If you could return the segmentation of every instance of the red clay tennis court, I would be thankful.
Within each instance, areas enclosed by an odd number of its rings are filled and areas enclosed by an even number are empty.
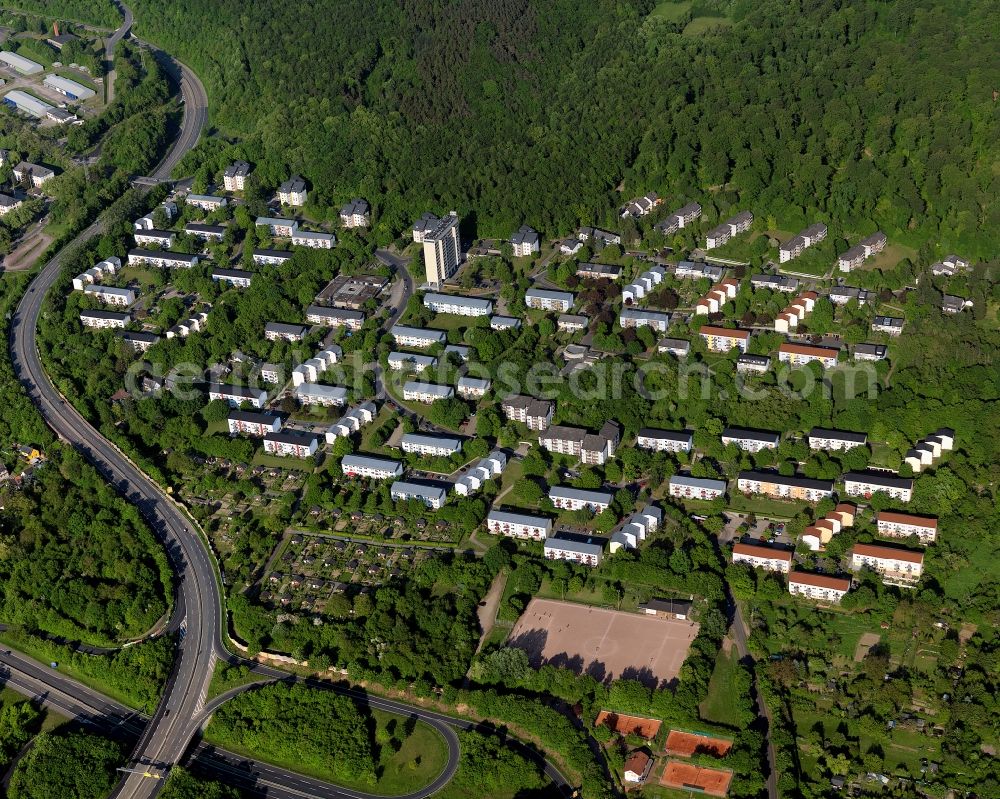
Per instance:
[[[660,780],[660,785],[685,790],[694,790],[702,792],[711,796],[722,797],[726,796],[733,774],[728,770],[706,768],[676,761],[669,761]]]
[[[606,726],[620,735],[638,735],[648,740],[654,738],[663,723],[659,720],[617,713],[602,709],[595,720],[595,726]]]
[[[732,747],[732,741],[726,739],[713,737],[707,735],[672,729],[668,734],[665,746],[665,750],[668,755],[690,757],[695,754],[704,754],[716,757],[724,757]]]
[[[698,633],[699,625],[693,622],[609,609],[561,601],[535,598],[531,600],[512,630],[508,644],[525,650],[534,668],[546,663],[589,675],[602,682],[623,678],[635,679],[651,687],[664,686],[677,678],[692,641]]]

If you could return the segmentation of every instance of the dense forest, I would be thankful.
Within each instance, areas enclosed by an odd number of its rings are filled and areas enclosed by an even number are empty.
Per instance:
[[[932,241],[982,257],[996,245],[998,177],[988,167],[998,156],[996,136],[998,64],[991,55],[998,20],[985,0],[878,2],[811,0],[790,6],[785,0],[716,0],[692,4],[564,0],[442,3],[378,2],[360,16],[346,0],[310,5],[232,0],[136,0],[137,31],[187,61],[205,81],[220,132],[241,138],[238,147],[226,148],[217,140],[200,152],[214,174],[238,153],[257,163],[256,182],[272,188],[295,170],[311,181],[317,214],[358,193],[374,201],[380,237],[400,233],[422,210],[456,208],[479,234],[506,235],[524,220],[553,235],[582,222],[613,224],[624,199],[655,189],[674,207],[684,199],[701,199],[709,219],[734,207],[749,208],[772,229],[793,230],[814,219],[832,220],[852,232],[886,231],[891,240]],[[695,35],[683,28],[694,12],[723,21]]]
[[[13,771],[7,795],[12,799],[51,799],[55,797],[73,797],[77,799],[99,799],[108,795],[119,777],[115,770],[123,761],[126,749],[121,743],[105,738],[80,732],[41,733]]]

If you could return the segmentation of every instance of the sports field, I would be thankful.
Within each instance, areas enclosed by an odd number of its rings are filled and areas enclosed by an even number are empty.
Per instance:
[[[659,720],[617,713],[602,709],[595,720],[595,726],[605,726],[621,735],[637,735],[649,740],[655,737],[663,723]]]
[[[586,673],[601,681],[624,678],[636,679],[651,687],[669,685],[676,677],[699,628],[697,623],[601,608],[554,600],[533,598],[512,630],[508,643],[525,651],[534,667],[546,663],[571,669],[579,673]]]
[[[723,757],[728,753],[732,745],[732,741],[725,739],[676,729],[672,729],[668,734],[665,746],[666,753],[675,756],[690,757],[695,754],[703,754],[718,757]]]
[[[731,771],[723,769],[711,769],[677,761],[669,761],[660,779],[661,785],[684,790],[693,790],[717,797],[725,797],[733,775]]]

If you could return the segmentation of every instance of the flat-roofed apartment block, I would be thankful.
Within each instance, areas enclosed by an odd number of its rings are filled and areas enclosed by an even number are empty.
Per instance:
[[[851,496],[863,496],[867,498],[879,491],[886,493],[894,499],[907,502],[912,498],[912,492],[913,480],[875,472],[848,472],[843,476],[846,493]]]
[[[540,252],[540,238],[538,233],[534,229],[527,225],[523,225],[512,235],[511,242],[514,257],[527,257],[533,254]]]
[[[705,340],[708,350],[716,352],[727,352],[735,347],[744,353],[747,349],[751,334],[750,330],[733,329],[704,325],[699,329],[699,335]]]
[[[765,449],[776,449],[780,442],[780,433],[775,432],[733,427],[727,427],[722,431],[721,438],[723,445],[736,444],[739,448],[752,453]]]
[[[487,299],[476,298],[429,292],[423,296],[423,305],[434,312],[473,317],[488,316],[493,313],[493,302]]]
[[[422,371],[428,368],[434,367],[437,363],[437,358],[432,356],[413,353],[395,351],[388,354],[387,363],[390,369],[398,371],[401,370]]]
[[[593,434],[584,429],[559,425],[549,426],[539,437],[539,445],[552,452],[578,457],[584,463],[590,465],[602,465],[614,454],[620,439],[620,430],[617,424],[609,421],[602,428],[598,434]]]
[[[88,297],[109,305],[125,307],[132,305],[136,299],[136,294],[132,289],[95,285],[84,286],[83,294]]]
[[[426,282],[437,287],[457,271],[460,261],[459,230],[459,219],[456,212],[452,211],[445,217],[423,231],[422,238]]]
[[[215,225],[196,223],[186,223],[184,230],[185,234],[206,241],[221,241],[225,235],[226,227],[221,225]]]
[[[364,402],[348,411],[326,431],[326,439],[328,444],[333,444],[337,438],[350,436],[359,431],[361,427],[372,422],[377,415],[378,409],[374,402]]]
[[[881,332],[894,337],[900,335],[903,329],[905,319],[901,318],[878,315],[874,317],[871,326],[872,331],[877,332]]]
[[[308,194],[305,181],[299,175],[294,175],[280,185],[278,191],[278,197],[281,204],[291,206],[298,207],[302,206],[306,203]]]
[[[459,396],[465,399],[482,399],[490,389],[492,385],[490,379],[463,376],[458,379],[456,386],[456,391]]]
[[[254,273],[246,270],[222,268],[212,269],[211,277],[214,281],[230,285],[239,288],[247,288],[251,285]]]
[[[606,539],[589,536],[577,535],[566,532],[558,532],[553,536],[546,538],[543,547],[544,558],[552,560],[563,560],[593,567],[600,565]]]
[[[156,246],[168,249],[174,245],[176,236],[176,232],[155,229],[141,230],[136,230],[133,235],[137,244],[144,246]]]
[[[851,579],[798,571],[794,571],[789,574],[789,593],[793,595],[802,596],[818,601],[839,603],[851,588]]]
[[[145,265],[161,268],[191,268],[199,264],[199,257],[195,255],[152,250],[133,249],[128,252],[128,262],[130,266]]]
[[[733,563],[747,563],[754,567],[786,574],[791,570],[793,555],[791,551],[778,549],[770,547],[748,543],[737,542],[734,546],[732,557]]]
[[[267,403],[267,392],[261,389],[231,384],[214,384],[209,387],[209,400],[222,400],[228,402],[231,407],[239,408],[243,403],[247,403],[253,407],[259,409]]]
[[[311,305],[306,308],[306,323],[337,328],[342,327],[352,330],[359,330],[363,325],[366,315],[360,311],[345,309],[331,308],[315,305]]]
[[[686,430],[672,431],[650,428],[643,428],[638,431],[637,444],[638,448],[660,452],[691,452],[693,444],[693,432]]]
[[[486,519],[486,526],[490,533],[521,539],[542,540],[548,536],[552,528],[552,522],[550,518],[495,510],[491,510]]]
[[[445,488],[439,485],[410,481],[395,481],[390,488],[391,498],[395,501],[417,500],[432,509],[436,510],[441,508],[446,503],[447,495]]]
[[[266,228],[270,236],[285,238],[290,238],[298,229],[298,221],[291,219],[276,217],[256,217],[255,226]]]
[[[265,266],[279,266],[285,263],[291,259],[293,255],[290,251],[270,249],[254,249],[252,255],[253,262],[258,265]]]
[[[531,431],[544,431],[551,423],[555,407],[553,402],[524,395],[511,395],[503,400],[501,407],[506,418],[510,421],[516,421],[526,425]]]
[[[226,191],[241,191],[245,190],[246,180],[252,169],[251,165],[247,162],[242,160],[237,160],[224,170],[223,177],[223,186]]]
[[[348,390],[344,387],[327,385],[309,382],[305,382],[295,387],[295,396],[299,403],[305,406],[312,405],[326,407],[342,407],[346,405],[348,400]]]
[[[119,331],[116,335],[130,347],[135,352],[140,353],[145,352],[157,342],[160,340],[160,336],[151,333],[138,331]]]
[[[693,202],[671,212],[662,220],[655,225],[655,229],[663,235],[668,236],[689,225],[699,218],[702,213],[702,208],[699,203]]]
[[[851,569],[856,572],[866,568],[876,571],[886,583],[897,585],[910,585],[918,581],[922,573],[924,556],[922,552],[913,551],[893,546],[874,544],[856,543],[851,550]]]
[[[332,233],[310,231],[306,231],[301,228],[292,233],[291,240],[291,245],[296,246],[305,247],[315,249],[332,249],[336,242],[336,236]]]
[[[548,290],[537,288],[529,288],[525,294],[525,303],[527,307],[536,309],[565,312],[570,312],[575,302],[575,296],[569,292]]]
[[[733,237],[748,230],[753,222],[753,214],[747,210],[728,219],[710,230],[706,235],[705,249],[710,250],[724,245]]]
[[[746,493],[761,494],[777,498],[816,502],[832,496],[834,482],[829,480],[819,480],[794,476],[783,476],[775,472],[745,471],[739,473],[737,481],[737,490]]]
[[[277,322],[269,322],[265,324],[264,333],[265,339],[272,341],[281,340],[294,342],[303,340],[308,333],[308,328],[302,325]]]
[[[619,322],[621,328],[632,328],[649,327],[661,333],[666,332],[670,324],[670,315],[666,313],[633,308],[624,308],[620,311]]]
[[[779,361],[796,365],[805,365],[812,362],[818,362],[825,368],[831,368],[836,366],[839,353],[839,349],[832,347],[809,345],[790,342],[786,342],[780,345],[778,352]]]
[[[410,327],[399,325],[394,325],[390,332],[397,344],[404,347],[425,348],[437,344],[444,344],[447,339],[446,333],[442,331]]]
[[[664,338],[657,344],[658,353],[662,354],[667,353],[671,354],[680,359],[686,358],[690,351],[690,341],[676,338]]]
[[[441,385],[417,381],[409,381],[404,384],[403,393],[404,400],[420,402],[429,404],[441,399],[449,399],[454,397],[454,389],[450,386]]]
[[[581,278],[597,280],[599,279],[616,280],[620,279],[622,272],[622,267],[618,265],[610,265],[586,262],[579,264],[576,271],[576,275]]]
[[[879,231],[863,239],[857,244],[838,256],[838,269],[843,272],[849,272],[861,266],[865,259],[884,250],[887,243],[887,238],[884,233]]]
[[[96,329],[111,328],[125,328],[131,321],[131,315],[127,313],[123,313],[98,310],[88,310],[80,312],[80,320],[83,326]]]
[[[768,371],[771,360],[769,356],[755,355],[746,353],[742,353],[738,358],[736,364],[736,371],[740,373],[764,373]]]
[[[310,457],[318,450],[319,440],[315,434],[294,430],[287,430],[279,432],[266,434],[263,440],[265,452],[280,456],[292,456],[302,458]]]
[[[706,278],[714,282],[720,281],[723,277],[725,273],[725,269],[722,265],[703,263],[699,263],[683,260],[676,265],[674,272],[676,278],[683,279],[697,279]]]
[[[365,200],[361,198],[355,198],[350,201],[340,208],[339,215],[341,223],[345,228],[360,228],[370,226],[371,214],[370,204]]]
[[[237,410],[231,410],[228,416],[228,429],[230,434],[240,434],[258,437],[262,437],[269,433],[278,433],[281,429],[282,421],[280,417],[268,414]]]
[[[876,517],[877,530],[879,535],[884,537],[907,538],[912,535],[917,536],[921,543],[926,545],[935,541],[937,536],[938,519],[934,517],[928,517],[890,511],[879,511]]]
[[[228,201],[226,197],[221,196],[198,194],[189,194],[184,198],[187,205],[208,211],[213,211],[228,206]]]
[[[610,492],[586,490],[560,486],[554,486],[549,489],[548,497],[558,509],[574,511],[585,509],[596,513],[606,510],[613,500],[613,496]]]
[[[871,343],[861,343],[855,345],[853,354],[855,360],[862,361],[875,361],[884,360],[887,356],[887,345]]]
[[[727,488],[727,482],[723,480],[692,477],[688,475],[675,474],[669,480],[668,494],[672,497],[690,499],[712,500],[725,495]]]
[[[423,455],[442,456],[446,457],[461,451],[462,443],[460,439],[448,436],[416,433],[404,433],[401,440],[401,447],[404,452]]]
[[[808,445],[811,450],[833,450],[837,451],[846,450],[859,446],[865,446],[867,442],[867,434],[815,427],[810,430],[808,437]]]
[[[827,226],[821,223],[816,223],[807,227],[787,242],[779,246],[779,262],[784,263],[797,257],[806,249],[824,240],[828,232]]]
[[[403,466],[399,461],[382,457],[364,455],[350,454],[344,456],[341,461],[341,470],[344,476],[383,480],[397,478],[403,474]]]

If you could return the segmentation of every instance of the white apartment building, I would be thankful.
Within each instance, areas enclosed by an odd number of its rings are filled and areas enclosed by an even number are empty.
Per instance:
[[[476,378],[463,376],[458,379],[456,386],[456,391],[459,396],[465,399],[482,399],[491,388],[491,380],[483,378]]]
[[[251,171],[251,165],[247,162],[242,160],[238,160],[226,168],[223,174],[223,183],[225,191],[241,191],[245,190],[246,180]]]
[[[146,265],[162,268],[190,268],[196,266],[199,262],[199,256],[180,253],[139,249],[131,249],[128,254],[128,260],[129,266]]]
[[[620,311],[619,322],[621,328],[632,328],[649,327],[658,332],[666,332],[670,323],[670,315],[666,313],[626,307]]]
[[[270,249],[254,249],[252,255],[253,262],[258,265],[263,266],[279,266],[289,261],[294,256],[290,251]]]
[[[567,533],[558,533],[554,536],[546,538],[543,547],[544,558],[552,560],[564,560],[594,567],[598,566],[602,560],[604,545],[604,539],[581,536],[573,536]]]
[[[306,322],[327,327],[343,327],[350,330],[360,330],[365,320],[365,312],[346,309],[331,308],[323,306],[311,305],[306,308],[305,314]]]
[[[396,501],[418,500],[428,507],[435,510],[439,509],[445,504],[447,496],[446,490],[439,486],[408,481],[395,481],[390,488],[391,498]]]
[[[525,305],[530,308],[552,311],[569,312],[575,303],[575,296],[569,292],[548,290],[531,287],[525,292]]]
[[[555,507],[561,510],[575,511],[585,509],[597,513],[607,510],[613,500],[613,496],[610,492],[584,490],[560,486],[555,486],[550,488],[548,495]]]
[[[277,322],[269,322],[265,324],[264,333],[265,340],[273,341],[282,340],[294,342],[303,340],[308,333],[308,328],[302,325]]]
[[[722,431],[721,438],[723,445],[736,444],[739,448],[752,453],[758,452],[762,449],[776,449],[780,442],[780,433],[732,427],[727,427]]]
[[[282,422],[280,417],[268,414],[237,410],[231,410],[228,417],[228,429],[230,434],[237,435],[246,435],[261,438],[270,433],[277,433],[281,430]]]
[[[394,325],[390,332],[397,344],[404,347],[423,348],[429,347],[435,344],[444,344],[447,340],[446,332],[442,331],[416,328],[399,325]]]
[[[575,332],[587,329],[589,325],[589,321],[587,317],[582,315],[562,314],[557,319],[557,327],[560,331],[567,332]]]
[[[133,304],[136,299],[136,293],[131,289],[110,287],[97,284],[85,286],[83,290],[84,295],[109,305],[127,307]]]
[[[839,353],[839,349],[832,347],[827,347],[786,342],[780,345],[778,352],[779,362],[788,363],[795,365],[804,365],[814,361],[819,363],[825,368],[831,368],[836,366]]]
[[[749,494],[761,494],[777,498],[817,502],[833,495],[833,480],[818,480],[795,476],[783,476],[775,472],[749,471],[741,471],[737,479],[737,490]]]
[[[305,205],[308,194],[305,181],[299,175],[294,175],[279,186],[278,193],[278,197],[281,204],[289,206],[298,207]]]
[[[867,444],[867,434],[813,427],[807,436],[809,448],[813,450],[842,451]]]
[[[452,437],[417,433],[404,433],[401,440],[401,447],[404,452],[415,454],[446,457],[461,451],[462,443],[460,439]]]
[[[915,534],[923,545],[936,541],[938,520],[934,517],[927,517],[888,511],[879,511],[876,520],[878,534],[883,537],[906,538]]]
[[[226,226],[195,223],[186,223],[184,230],[186,234],[204,241],[221,241],[224,237],[226,230]]]
[[[720,281],[723,277],[725,273],[725,268],[719,265],[704,263],[695,263],[690,261],[682,260],[676,265],[674,273],[676,278],[683,279],[697,279],[706,278],[714,282]]]
[[[512,513],[495,510],[491,510],[486,519],[487,530],[494,534],[523,539],[540,540],[545,540],[552,530],[552,521],[548,518],[516,513]]]
[[[139,231],[137,230],[132,234],[137,244],[143,246],[155,246],[164,248],[169,250],[175,243],[176,236],[175,232],[153,229]]]
[[[794,571],[789,574],[789,592],[793,595],[806,597],[810,599],[827,602],[839,603],[850,589],[851,585],[850,579],[798,571]]]
[[[661,221],[655,225],[655,229],[665,236],[668,236],[689,225],[701,216],[702,212],[702,207],[696,202],[692,202],[670,213]]]
[[[213,211],[227,206],[228,202],[227,198],[219,196],[196,194],[188,194],[185,199],[186,203],[191,206],[208,211]]]
[[[80,320],[83,326],[96,329],[115,328],[125,328],[131,321],[131,315],[127,313],[121,313],[108,311],[94,310],[89,310],[80,312]]]
[[[310,382],[305,382],[295,387],[295,396],[299,403],[304,406],[341,407],[346,406],[348,399],[348,392],[345,387],[337,386],[332,386]]]
[[[844,475],[845,492],[851,496],[862,496],[868,498],[876,492],[881,491],[887,493],[891,498],[908,503],[912,497],[913,480],[908,478],[901,478],[891,475],[873,472],[850,472]]]
[[[686,358],[690,351],[690,342],[684,339],[670,338],[664,338],[658,344],[657,349],[659,354],[669,353],[680,359]]]
[[[422,237],[426,282],[431,285],[439,286],[456,272],[460,263],[459,218],[453,210],[445,217],[429,228],[424,229]]]
[[[363,426],[372,422],[377,415],[378,409],[374,402],[364,402],[349,411],[329,428],[326,433],[327,444],[333,444],[337,438],[350,436],[357,432]]]
[[[648,428],[641,428],[637,436],[637,446],[642,449],[660,452],[691,452],[693,445],[693,433],[686,430],[676,431]]]
[[[704,325],[699,329],[699,335],[705,340],[708,350],[716,352],[727,352],[735,347],[743,352],[747,350],[751,334],[750,330],[733,329]]]
[[[247,288],[251,285],[254,274],[253,272],[237,269],[224,269],[220,268],[212,270],[211,276],[214,281],[230,285],[239,288]]]
[[[508,462],[506,454],[500,450],[493,450],[488,456],[482,459],[471,469],[455,482],[454,489],[457,494],[464,496],[469,496],[480,490],[485,482],[499,476],[506,467]]]
[[[134,352],[141,353],[145,352],[161,339],[155,334],[138,331],[127,331],[121,330],[116,335],[130,347]]]
[[[343,457],[341,461],[341,470],[344,476],[381,480],[399,478],[403,473],[403,465],[398,461],[382,457],[351,454]]]
[[[73,289],[82,291],[86,285],[93,284],[102,280],[106,274],[111,275],[116,274],[121,265],[120,259],[116,257],[112,257],[100,262],[93,267],[78,275],[73,280]]]
[[[903,329],[905,319],[901,318],[884,316],[879,315],[874,317],[871,326],[872,331],[877,332],[882,332],[890,336],[896,337],[900,335]]]
[[[513,235],[511,239],[511,243],[514,257],[527,257],[540,252],[540,238],[538,232],[526,225],[522,225]]]
[[[244,402],[258,409],[263,408],[267,400],[267,394],[265,390],[230,384],[214,384],[209,387],[209,400],[224,400],[234,408],[239,408]]]
[[[437,358],[431,356],[405,352],[394,351],[388,355],[387,362],[389,368],[396,371],[405,370],[418,371],[422,371],[428,368],[433,368],[437,363]]]
[[[816,223],[806,228],[787,242],[779,246],[779,262],[784,263],[797,257],[806,249],[824,240],[828,232],[827,226],[821,223]]]
[[[371,211],[369,203],[365,200],[360,198],[356,198],[342,206],[339,212],[341,224],[346,228],[361,228],[370,226],[371,216]]]
[[[770,366],[770,357],[743,353],[738,358],[736,364],[736,371],[739,373],[750,373],[761,374],[767,372]]]
[[[584,463],[590,465],[603,465],[615,452],[619,439],[619,431],[617,425],[612,422],[607,422],[599,434],[593,434],[584,429],[559,425],[552,425],[539,435],[539,445],[552,452],[578,457]]]
[[[887,243],[887,238],[884,233],[879,231],[863,239],[857,244],[838,256],[838,269],[843,272],[849,272],[858,267],[868,258],[884,249]]]
[[[257,217],[255,221],[255,226],[266,228],[270,236],[284,238],[290,238],[298,229],[298,223],[295,219],[264,217]]]
[[[409,381],[404,384],[403,395],[404,400],[420,402],[429,404],[442,399],[449,399],[454,397],[454,389],[449,386],[435,384],[417,381]]]
[[[922,552],[915,552],[896,547],[873,544],[856,543],[851,550],[851,570],[857,572],[864,568],[869,568],[879,573],[885,582],[893,584],[915,583],[922,574],[924,556]]]
[[[265,453],[281,456],[292,456],[302,458],[310,457],[318,450],[319,442],[318,437],[311,433],[292,430],[266,434],[263,440]]]
[[[336,236],[332,233],[308,231],[298,229],[292,233],[291,240],[291,245],[317,249],[332,249],[336,242]]]
[[[670,479],[668,485],[668,492],[671,497],[686,499],[712,500],[725,495],[728,483],[724,480],[701,478],[695,478],[687,475],[675,474]]]
[[[524,395],[512,395],[504,399],[501,407],[506,418],[511,421],[516,421],[526,425],[530,430],[543,431],[550,425],[554,411],[554,403]]]
[[[487,299],[466,297],[455,295],[450,295],[432,292],[427,292],[423,298],[423,305],[436,313],[442,313],[472,317],[489,316],[493,311],[493,302]]]
[[[756,568],[788,574],[791,569],[794,554],[790,551],[777,549],[770,547],[748,543],[737,542],[734,546],[732,557],[733,563],[747,563]]]
[[[753,214],[747,210],[728,219],[719,225],[711,229],[706,235],[705,249],[710,250],[724,245],[733,237],[748,230],[751,226],[753,221]]]

